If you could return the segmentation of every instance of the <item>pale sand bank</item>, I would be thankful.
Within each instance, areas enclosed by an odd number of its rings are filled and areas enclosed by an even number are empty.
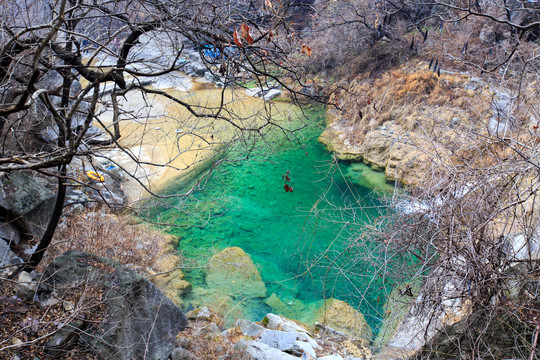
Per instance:
[[[207,117],[203,118],[194,116],[184,107],[162,96],[154,95],[144,95],[139,91],[129,92],[124,99],[120,99],[120,105],[124,112],[120,117],[120,127],[122,136],[118,142],[125,150],[115,149],[101,152],[103,156],[111,159],[152,191],[157,191],[171,180],[183,174],[211,156],[223,144],[246,135],[237,127],[250,128],[260,127],[266,121],[263,119],[271,115],[274,121],[288,118],[298,112],[298,108],[287,102],[264,103],[261,99],[247,96],[243,90],[218,89],[211,84],[203,84],[194,81],[190,92],[168,89],[168,93],[191,105],[196,112],[223,116],[230,121]],[[125,185],[124,189],[129,203],[148,196],[148,192],[135,179],[130,178]],[[100,117],[104,125],[112,132],[112,107],[105,110]]]

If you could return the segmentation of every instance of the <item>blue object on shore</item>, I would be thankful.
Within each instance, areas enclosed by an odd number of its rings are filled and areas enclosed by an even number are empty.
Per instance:
[[[208,44],[203,46],[203,55],[213,60],[224,58],[227,59],[236,57],[238,54],[238,48],[230,46],[229,47],[225,47],[223,53],[216,47]]]

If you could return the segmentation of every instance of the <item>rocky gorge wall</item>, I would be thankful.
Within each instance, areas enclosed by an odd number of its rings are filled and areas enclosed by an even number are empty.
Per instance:
[[[403,184],[410,190],[423,196],[418,208],[406,210],[431,222],[439,232],[464,230],[460,236],[443,236],[430,238],[437,246],[439,259],[422,284],[408,284],[389,296],[385,309],[389,315],[374,345],[384,346],[375,358],[420,358],[464,356],[465,351],[484,351],[488,358],[530,356],[531,343],[507,340],[517,334],[532,334],[533,330],[523,318],[518,324],[505,315],[509,303],[527,303],[529,307],[538,308],[538,301],[523,296],[531,286],[538,290],[538,280],[525,280],[526,272],[520,263],[525,262],[534,270],[540,255],[540,239],[538,235],[538,206],[534,204],[539,191],[532,184],[536,176],[518,164],[521,159],[536,164],[539,158],[536,152],[538,117],[527,108],[539,105],[534,83],[523,80],[523,93],[512,91],[518,83],[513,77],[480,76],[458,71],[441,71],[440,75],[429,70],[430,63],[414,60],[375,77],[363,73],[347,83],[340,83],[329,100],[334,105],[328,108],[328,127],[318,139],[341,159],[365,163],[385,173],[387,180]],[[477,249],[474,256],[482,256],[481,269],[491,265],[501,276],[501,285],[489,292],[485,287],[473,296],[472,285],[476,280],[467,277],[475,263],[462,248],[471,244],[480,244],[484,247],[498,247],[499,259]],[[500,191],[507,176],[513,176],[515,192],[524,191],[530,196],[516,202],[505,199],[511,192]],[[492,216],[482,225],[490,231],[478,238],[466,236],[478,226],[477,219],[468,214],[486,214]],[[474,328],[486,331],[482,346],[472,345],[479,338],[463,335]],[[496,201],[482,209],[481,204],[488,203],[488,194],[497,194],[505,210],[493,211],[501,205]],[[438,217],[444,210],[453,221],[463,215],[462,222],[442,225],[446,218]],[[484,295],[490,306],[481,305],[479,299]],[[433,184],[438,181],[445,184],[439,188]]]
[[[514,119],[516,123],[511,123],[509,116],[496,116],[501,113],[509,114],[513,98],[480,78],[464,73],[444,72],[439,76],[427,69],[428,63],[414,60],[377,78],[360,75],[342,90],[336,91],[330,100],[335,106],[328,109],[328,126],[319,139],[342,160],[363,161],[378,170],[384,170],[387,180],[417,186],[430,171],[438,171],[456,163],[455,154],[468,156],[474,146],[466,135],[472,131],[485,136],[507,136],[519,122],[528,126],[534,123],[532,119]],[[386,348],[380,356],[405,357],[425,344],[428,339],[416,337],[420,333],[426,333],[427,311],[414,306],[416,298],[395,309],[392,301],[401,301],[397,297],[389,300],[387,307],[393,309],[394,320],[384,339],[377,342],[363,315],[344,302],[332,299],[323,302],[320,307],[306,309],[316,316],[319,327],[337,336],[339,342],[347,344],[346,351],[332,351],[313,342],[302,334],[309,333],[306,325],[285,332],[283,323],[290,324],[286,319],[279,320],[281,327],[263,319],[261,323],[240,321],[225,335],[213,330],[223,328],[222,324],[210,321],[202,338],[209,335],[209,339],[223,338],[236,333],[234,347],[237,355],[247,359],[292,359],[304,356],[316,359],[367,358],[372,355],[363,347],[389,343],[394,348]],[[266,297],[268,293],[255,264],[242,249],[230,247],[213,256],[205,273],[209,289],[197,289],[194,295],[216,303],[215,312],[238,312],[237,318],[242,316],[241,308],[233,301],[235,296],[244,299]],[[190,291],[190,287],[178,265],[180,259],[174,253],[174,246],[167,243],[165,253],[157,260],[155,268],[150,274],[168,297],[178,306],[182,305],[181,295]],[[444,307],[430,310],[444,321],[437,323],[437,327],[457,325],[463,312],[462,303],[450,303]],[[285,313],[297,304],[284,302],[273,294],[266,303],[273,311]],[[73,203],[86,202],[85,194],[72,192]],[[448,287],[445,296],[449,299],[454,296],[454,288]],[[201,307],[190,316],[197,321],[200,317]],[[438,329],[431,328],[430,337]],[[295,334],[273,333],[269,330]],[[52,200],[52,194],[48,194],[48,202]],[[183,350],[175,350],[177,355]]]
[[[384,171],[387,179],[409,185],[418,185],[430,170],[437,171],[437,167],[451,166],[456,160],[455,154],[468,155],[471,147],[472,134],[489,136],[510,132],[513,124],[508,124],[498,113],[508,113],[512,106],[511,96],[478,77],[465,73],[442,71],[440,76],[428,69],[428,63],[416,59],[375,78],[370,78],[368,74],[362,74],[332,94],[328,111],[328,126],[319,139],[331,151],[335,151],[341,160],[363,161],[378,170]]]

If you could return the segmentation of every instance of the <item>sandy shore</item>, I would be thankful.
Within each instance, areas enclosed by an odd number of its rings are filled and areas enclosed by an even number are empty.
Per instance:
[[[260,99],[246,95],[244,89],[234,90],[217,88],[213,85],[193,81],[190,91],[183,91],[172,88],[165,90],[171,95],[193,106],[193,111],[210,115],[219,115],[229,120],[222,120],[211,117],[196,117],[185,107],[159,95],[144,95],[139,91],[130,91],[119,103],[124,112],[120,117],[121,136],[119,143],[122,148],[101,152],[102,157],[110,159],[131,175],[124,188],[128,201],[133,202],[149,195],[144,186],[154,193],[171,181],[210,157],[222,145],[231,141],[240,139],[245,135],[239,128],[252,128],[265,124],[265,118],[272,116],[273,121],[288,118],[291,113],[299,111],[294,105],[284,102],[265,103]],[[112,132],[112,108],[104,110],[100,117],[104,126]]]

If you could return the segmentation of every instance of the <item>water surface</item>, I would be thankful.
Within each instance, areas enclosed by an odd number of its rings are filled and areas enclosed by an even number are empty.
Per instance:
[[[312,322],[314,312],[325,298],[334,297],[348,302],[365,314],[369,323],[376,328],[379,322],[382,303],[381,296],[387,290],[380,280],[369,277],[370,260],[363,261],[357,249],[347,248],[349,239],[360,234],[365,223],[383,213],[379,199],[373,192],[374,187],[383,191],[391,191],[392,187],[385,183],[384,177],[361,164],[337,163],[317,140],[325,125],[324,107],[310,106],[305,111],[305,117],[299,112],[287,115],[298,125],[305,121],[306,126],[297,135],[296,139],[278,130],[266,135],[266,139],[257,143],[246,160],[239,162],[227,162],[216,169],[202,190],[187,198],[171,200],[172,207],[160,206],[154,215],[156,220],[182,225],[167,230],[181,238],[179,249],[190,259],[195,259],[197,265],[204,266],[211,255],[227,247],[238,246],[248,253],[257,266],[268,290],[269,297],[249,300],[235,299],[236,315],[260,321],[267,312],[278,312],[305,322]],[[204,272],[200,269],[186,271],[187,280],[193,284],[195,290],[186,300],[187,307],[204,305],[205,301],[219,301],[205,290]],[[182,193],[190,183],[187,177],[175,181],[163,193]],[[245,155],[245,148],[239,145],[228,150],[234,159]],[[294,191],[284,191],[287,183]],[[285,180],[284,175],[289,175],[290,181]]]

